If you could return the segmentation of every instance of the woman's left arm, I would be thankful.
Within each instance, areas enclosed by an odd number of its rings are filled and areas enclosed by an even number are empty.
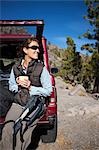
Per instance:
[[[43,70],[41,74],[40,80],[42,85],[42,87],[31,86],[30,89],[30,93],[31,97],[33,95],[39,95],[46,96],[44,97],[50,96],[51,92],[52,92],[52,88],[51,77],[48,71],[45,66],[44,66]]]

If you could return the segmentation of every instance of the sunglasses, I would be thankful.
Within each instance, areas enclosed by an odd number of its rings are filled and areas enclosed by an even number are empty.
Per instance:
[[[27,47],[32,49],[35,50],[39,49],[39,46],[30,46],[32,47]]]

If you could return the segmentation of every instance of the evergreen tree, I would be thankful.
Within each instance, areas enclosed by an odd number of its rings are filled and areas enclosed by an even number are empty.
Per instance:
[[[67,45],[67,49],[64,51],[63,56],[62,68],[61,73],[63,78],[65,75],[65,80],[69,80],[71,81],[78,80],[79,82],[80,78],[80,74],[82,65],[81,56],[80,57],[79,52],[76,52],[76,46],[72,38],[71,37],[67,37],[66,43]]]
[[[87,56],[84,57],[83,60],[81,74],[81,78],[83,85],[86,90],[86,91],[91,92],[92,90],[93,79],[92,81],[93,77],[92,70],[91,60],[91,57],[87,55]]]
[[[92,69],[93,71],[92,72],[94,79],[94,87],[93,91],[95,92],[99,92],[99,4],[98,6],[99,2],[98,0],[84,0],[86,5],[87,5],[87,14],[84,18],[89,21],[90,24],[92,28],[85,33],[84,32],[83,37],[88,38],[90,40],[94,40],[96,41],[95,44],[93,43],[90,44],[88,43],[82,46],[81,48],[87,50],[92,53],[92,60],[91,58]]]

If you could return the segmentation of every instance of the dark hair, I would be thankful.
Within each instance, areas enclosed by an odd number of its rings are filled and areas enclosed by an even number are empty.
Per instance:
[[[25,40],[22,46],[23,47],[29,48],[28,47],[28,46],[32,41],[36,41],[39,45],[39,41],[34,37],[32,37],[30,38]]]
[[[17,50],[17,56],[18,58],[26,56],[25,55],[25,54],[23,50],[23,46],[24,47],[28,48],[28,46],[32,41],[36,41],[39,45],[39,42],[37,38],[35,37],[31,37],[27,39],[22,43],[23,44],[18,45]]]

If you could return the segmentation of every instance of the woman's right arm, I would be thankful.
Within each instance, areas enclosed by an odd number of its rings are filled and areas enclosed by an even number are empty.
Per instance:
[[[12,68],[9,80],[9,90],[13,92],[18,92],[18,86],[16,82],[14,73],[13,68]]]

